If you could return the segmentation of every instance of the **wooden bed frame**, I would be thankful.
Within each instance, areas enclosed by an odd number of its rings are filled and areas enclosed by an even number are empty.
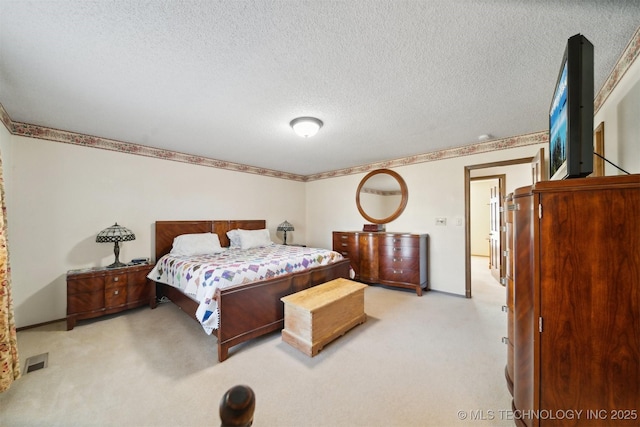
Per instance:
[[[284,305],[279,298],[337,278],[348,278],[350,269],[349,259],[345,259],[329,265],[315,268],[262,281],[245,284],[217,290],[216,297],[220,314],[219,328],[217,329],[218,359],[221,363],[228,358],[230,348],[253,338],[278,330],[282,330],[284,326]],[[155,257],[156,262],[164,255],[170,252],[175,237],[184,234],[212,232],[217,234],[223,247],[229,246],[229,241],[225,232],[237,228],[250,230],[267,228],[264,220],[207,220],[203,221],[155,221]],[[168,298],[194,319],[198,303],[172,286],[157,283],[157,294]]]

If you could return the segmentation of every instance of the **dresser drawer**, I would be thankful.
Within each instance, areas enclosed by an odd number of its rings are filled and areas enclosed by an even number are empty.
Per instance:
[[[380,268],[385,269],[393,269],[414,270],[419,271],[420,267],[420,259],[416,257],[404,257],[399,255],[395,255],[391,257],[384,257],[380,259]]]
[[[406,283],[420,285],[420,271],[415,269],[395,268],[381,268],[380,273],[380,279],[382,280],[394,282]]]
[[[359,252],[358,249],[358,239],[354,234],[334,232],[333,235],[333,250],[340,253],[346,258],[355,259],[357,260]]]
[[[400,257],[405,258],[413,258],[411,257],[420,258],[420,247],[412,246],[388,246],[384,245],[379,248],[380,253],[379,255],[382,259],[387,258],[396,258]]]
[[[385,246],[395,246],[393,247],[403,246],[420,247],[420,240],[413,236],[395,235],[386,235],[381,238],[381,244]]]

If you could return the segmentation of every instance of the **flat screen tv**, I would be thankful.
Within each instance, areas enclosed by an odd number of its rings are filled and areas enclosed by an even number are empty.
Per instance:
[[[549,114],[549,133],[550,179],[555,180],[584,177],[591,174],[593,170],[593,125],[594,103],[594,66],[593,45],[580,33],[568,39],[555,88]]]

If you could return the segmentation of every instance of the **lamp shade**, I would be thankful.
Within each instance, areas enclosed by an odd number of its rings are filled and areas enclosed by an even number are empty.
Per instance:
[[[294,231],[294,227],[292,224],[285,220],[285,221],[278,225],[277,230],[278,231]]]
[[[315,135],[323,125],[322,121],[316,118],[312,117],[300,117],[291,121],[290,125],[293,129],[295,133],[302,137],[310,137]]]
[[[130,241],[135,240],[135,235],[132,231],[125,227],[118,225],[116,222],[114,225],[104,229],[98,234],[96,238],[96,242],[101,243],[117,242],[126,241]]]
[[[135,234],[130,230],[115,223],[115,224],[101,231],[96,238],[96,242],[101,243],[114,243],[114,248],[115,262],[107,267],[109,268],[122,267],[127,265],[119,261],[119,254],[120,250],[119,246],[119,242],[135,240]]]

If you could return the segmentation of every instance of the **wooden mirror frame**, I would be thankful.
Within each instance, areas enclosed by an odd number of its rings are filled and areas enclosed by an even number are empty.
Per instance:
[[[361,181],[356,192],[356,204],[359,212],[365,219],[375,224],[385,224],[398,218],[403,212],[406,207],[408,200],[408,191],[406,183],[400,175],[394,171],[387,169],[379,169],[369,172]],[[360,192],[365,183],[369,178],[379,174],[387,174],[396,180],[400,186],[401,192],[401,201],[396,211],[386,218],[374,218],[368,215],[361,206],[360,199]]]

